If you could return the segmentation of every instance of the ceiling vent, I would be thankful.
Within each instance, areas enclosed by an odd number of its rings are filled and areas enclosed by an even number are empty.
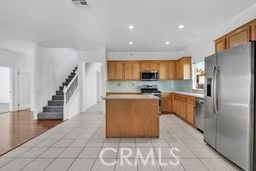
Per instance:
[[[88,4],[86,0],[72,0],[73,4],[77,6],[87,6]]]

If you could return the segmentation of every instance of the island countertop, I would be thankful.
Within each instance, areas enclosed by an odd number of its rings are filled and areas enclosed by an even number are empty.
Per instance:
[[[129,100],[129,99],[133,100],[132,99],[140,100],[138,99],[149,100],[159,100],[159,98],[155,96],[151,95],[141,95],[137,94],[139,95],[109,95],[106,97],[104,98],[108,100],[123,99]]]

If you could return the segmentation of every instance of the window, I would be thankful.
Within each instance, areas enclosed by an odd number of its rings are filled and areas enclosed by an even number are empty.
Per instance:
[[[193,89],[198,89],[200,90],[204,89],[205,79],[205,68],[204,61],[200,61],[202,62],[194,63],[193,66]]]

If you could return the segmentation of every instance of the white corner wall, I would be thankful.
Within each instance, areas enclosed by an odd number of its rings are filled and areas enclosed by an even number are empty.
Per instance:
[[[214,40],[219,37],[231,31],[248,22],[256,18],[256,2],[255,4],[243,11],[223,25],[216,29],[210,30],[209,31],[206,35],[200,35],[200,36],[195,43],[190,46],[180,54],[184,55],[182,56],[186,56],[188,55],[193,57],[193,61],[196,62],[203,60],[205,56],[206,57],[214,53],[215,53],[215,49]]]
[[[79,77],[80,83],[79,81],[81,96],[81,111],[85,111],[86,110],[93,105],[97,104],[97,72],[101,72],[101,96],[105,96],[106,92],[107,75],[106,62],[106,52],[105,48],[97,51],[82,51],[78,52],[79,66]],[[87,67],[86,69],[85,67],[85,63]]]
[[[90,107],[98,103],[97,94],[97,72],[101,72],[102,63],[87,63],[84,71],[85,71],[83,75],[82,76],[82,97],[82,111],[88,110],[87,109]]]
[[[1,82],[0,87],[0,103],[10,103],[10,92],[11,88],[10,81],[11,80],[10,77],[10,68],[4,67],[0,67],[0,78]]]
[[[36,73],[36,107],[35,118],[37,117],[37,113],[43,112],[42,111],[42,107],[47,105],[47,101],[52,99],[52,95],[56,95],[56,92],[74,68],[78,63],[77,53],[75,50],[66,48],[49,48],[39,45],[37,49]]]

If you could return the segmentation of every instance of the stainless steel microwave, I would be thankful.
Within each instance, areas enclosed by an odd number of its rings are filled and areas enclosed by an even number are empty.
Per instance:
[[[158,71],[153,70],[151,71],[142,71],[141,74],[141,80],[144,81],[154,81],[158,80],[159,75],[158,72]]]

